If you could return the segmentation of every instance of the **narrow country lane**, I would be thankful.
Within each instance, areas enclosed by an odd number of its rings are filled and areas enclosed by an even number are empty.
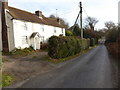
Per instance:
[[[21,88],[112,88],[111,68],[111,64],[108,56],[108,52],[105,46],[103,45],[99,45],[99,46],[93,49],[87,53],[83,55],[78,57],[75,59],[69,61],[65,64],[59,68],[51,72],[49,72],[43,75],[41,75],[38,77],[32,79],[27,82],[20,87]]]

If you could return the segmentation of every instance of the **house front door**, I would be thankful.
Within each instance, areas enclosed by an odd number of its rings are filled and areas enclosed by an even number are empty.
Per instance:
[[[36,49],[39,50],[40,48],[40,38],[38,37],[36,37],[35,40]]]

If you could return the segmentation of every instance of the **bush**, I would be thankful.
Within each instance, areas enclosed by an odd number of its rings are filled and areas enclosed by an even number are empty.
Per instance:
[[[111,30],[108,30],[106,33],[106,41],[107,43],[116,42],[116,41],[118,37],[119,30],[115,29]]]
[[[48,48],[48,44],[46,43],[42,43],[41,46],[42,51],[43,50],[47,50]]]
[[[120,38],[118,38],[116,42],[109,43],[107,44],[107,48],[109,52],[112,56],[120,61]]]
[[[90,46],[94,46],[95,44],[95,40],[96,39],[92,38],[90,40]]]
[[[27,55],[33,51],[34,51],[31,46],[30,48],[18,49],[17,48],[10,52],[9,54],[12,55]]]
[[[2,77],[2,87],[4,87],[12,84],[13,80],[13,77],[11,75],[7,74],[3,74]]]
[[[67,37],[68,36],[73,36],[73,32],[72,32],[68,30],[65,31]]]
[[[80,38],[76,37],[69,37],[71,36],[67,37],[63,37],[51,36],[53,37],[49,38],[48,42],[49,44],[48,51],[48,55],[53,58],[58,59],[59,58],[63,58],[74,55],[78,53],[80,53],[80,52],[82,49],[82,40]],[[84,49],[87,49],[88,48],[90,43],[89,44],[89,39],[83,39],[83,43]]]
[[[95,44],[98,44],[98,39],[96,38],[94,38],[95,42]]]
[[[90,45],[90,39],[83,39],[82,43],[83,41],[82,49],[88,49]]]

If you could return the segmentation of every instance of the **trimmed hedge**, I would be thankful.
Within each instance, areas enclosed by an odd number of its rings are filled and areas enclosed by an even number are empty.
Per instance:
[[[89,48],[90,42],[90,40],[89,39],[85,39],[81,40],[81,39],[77,37],[74,37],[70,36],[66,37],[60,36],[62,37],[52,36],[53,37],[49,38],[48,43],[49,44],[48,47],[48,55],[51,57],[56,59],[63,58],[74,55],[78,53],[81,53],[79,52],[83,49],[85,49]],[[83,45],[82,43],[83,41]]]
[[[95,44],[95,40],[96,39],[92,38],[90,40],[90,46],[94,46]]]

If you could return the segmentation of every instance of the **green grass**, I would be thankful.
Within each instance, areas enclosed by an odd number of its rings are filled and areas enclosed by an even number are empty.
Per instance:
[[[38,57],[36,56],[31,57],[34,59]]]
[[[2,58],[2,62],[5,63],[3,62],[8,62],[11,61],[5,58]]]
[[[54,63],[55,64],[67,61],[75,58],[83,54],[84,54],[90,50],[96,47],[96,46],[92,47],[89,47],[89,49],[85,50],[78,54],[64,58],[58,59],[54,59],[48,56],[48,55],[44,57],[43,56],[43,60]]]
[[[1,86],[3,87],[11,85],[13,81],[13,79],[12,75],[5,73],[3,74],[2,75],[2,85],[0,85]]]
[[[18,49],[14,50],[9,53],[11,55],[18,55],[16,56],[21,55],[25,55],[23,56],[27,55],[33,51],[34,51],[34,50],[30,48],[26,48],[24,49]]]
[[[3,52],[3,55],[7,55],[11,56],[16,57],[26,56],[35,52],[37,52],[31,48],[25,48],[23,49],[14,49],[13,51],[9,52],[5,53],[7,52]]]

